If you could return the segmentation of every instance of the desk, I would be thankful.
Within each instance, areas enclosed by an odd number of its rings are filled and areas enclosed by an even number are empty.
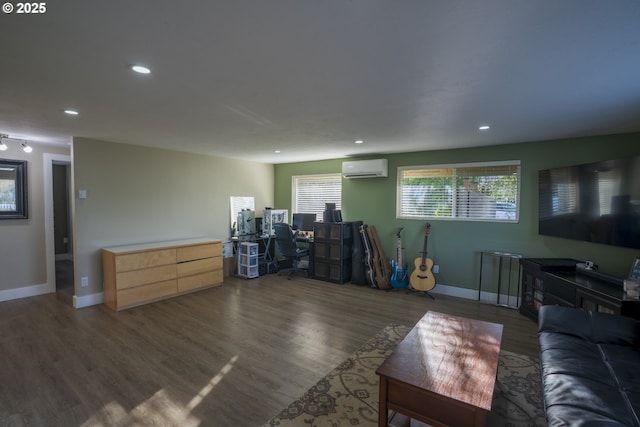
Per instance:
[[[475,320],[428,311],[396,348],[391,355],[376,371],[380,378],[379,426],[388,427],[388,410],[394,410],[422,422],[438,426],[486,426],[486,414],[491,410],[494,388],[496,379],[503,325]]]
[[[231,239],[233,246],[233,253],[236,254],[239,243],[246,242],[254,243],[258,243],[259,247],[260,259],[266,262],[272,261],[274,258],[272,240],[275,241],[275,235],[267,235],[263,236],[253,235],[243,235],[241,236],[235,236]]]
[[[306,246],[309,252],[308,259],[308,277],[314,278],[315,274],[315,267],[314,269],[315,264],[314,260],[315,256],[315,248],[314,241],[313,237],[306,237],[300,236],[296,237],[296,241],[302,249]]]
[[[262,236],[254,235],[233,236],[231,240],[233,247],[233,254],[236,255],[238,251],[238,245],[243,242],[258,243],[259,247],[259,263],[265,266],[267,271],[265,272],[274,272],[276,263],[274,255],[275,235],[266,235]]]

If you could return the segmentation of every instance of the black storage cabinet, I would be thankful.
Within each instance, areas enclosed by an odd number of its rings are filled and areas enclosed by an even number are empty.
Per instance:
[[[314,235],[313,278],[321,280],[342,284],[350,281],[352,272],[353,227],[351,222],[330,223],[320,222],[314,223]]]

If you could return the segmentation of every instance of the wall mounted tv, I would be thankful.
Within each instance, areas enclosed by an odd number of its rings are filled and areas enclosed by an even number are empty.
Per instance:
[[[625,159],[604,161],[544,170],[540,170],[538,178],[539,202],[538,206],[539,234],[624,247],[640,249],[640,156]]]

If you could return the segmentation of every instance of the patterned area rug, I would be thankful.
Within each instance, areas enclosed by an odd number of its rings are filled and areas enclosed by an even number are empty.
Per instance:
[[[263,427],[316,427],[377,426],[378,416],[378,377],[374,372],[390,354],[398,343],[407,335],[411,328],[399,325],[390,325],[382,330],[347,359],[276,416],[267,422]],[[544,416],[539,365],[536,359],[502,350],[499,358],[498,379],[495,391],[492,411],[487,420],[489,426],[533,427],[546,425]],[[408,425],[401,417],[395,417],[393,424],[398,423],[398,427]]]

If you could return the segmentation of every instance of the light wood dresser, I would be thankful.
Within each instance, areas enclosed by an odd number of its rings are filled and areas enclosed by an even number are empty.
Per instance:
[[[103,249],[103,270],[104,304],[116,311],[223,284],[222,241],[213,239],[190,239],[183,240],[112,247]]]

